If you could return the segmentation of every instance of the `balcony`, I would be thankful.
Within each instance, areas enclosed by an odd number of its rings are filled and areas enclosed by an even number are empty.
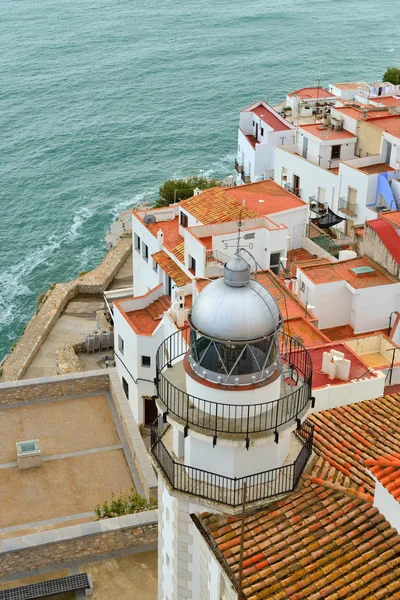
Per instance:
[[[251,179],[250,175],[245,175],[244,171],[242,171],[241,174],[241,178],[244,184],[245,183],[251,183]]]
[[[233,478],[189,466],[173,457],[171,446],[168,440],[172,428],[162,421],[162,417],[158,417],[152,426],[151,437],[151,450],[155,463],[169,483],[172,489],[234,508],[240,507],[243,501],[244,484],[247,484],[246,500],[249,504],[275,498],[294,490],[312,452],[313,434],[313,427],[307,420],[298,428],[295,434],[302,446],[298,455],[294,462],[282,466],[245,477]]]
[[[236,158],[235,163],[235,167],[236,171],[240,174],[243,173],[244,167],[244,166],[239,164],[239,163]]]
[[[245,438],[248,444],[250,435],[274,433],[278,440],[278,430],[281,426],[294,421],[312,402],[311,394],[312,366],[309,353],[297,340],[283,333],[281,335],[281,361],[284,378],[291,381],[290,385],[282,383],[281,397],[275,400],[256,404],[236,404],[220,403],[193,396],[186,392],[186,379],[183,362],[189,353],[187,342],[191,328],[188,327],[169,336],[160,346],[156,356],[158,405],[161,412],[175,420],[187,429],[192,428],[200,433],[213,436],[215,444],[217,435],[238,439]]]
[[[299,188],[295,188],[289,184],[287,182],[285,185],[284,183],[284,188],[288,191],[297,196],[300,197],[301,193],[301,191]]]
[[[353,203],[349,203],[344,197],[340,197],[339,200],[339,205],[338,207],[341,212],[349,216],[356,216],[357,214],[358,205]]]

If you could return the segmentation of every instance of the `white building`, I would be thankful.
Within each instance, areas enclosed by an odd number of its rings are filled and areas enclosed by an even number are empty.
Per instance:
[[[295,127],[264,101],[260,100],[240,112],[240,117],[238,137],[238,148],[235,166],[238,173],[237,184],[248,183],[271,178],[273,174],[274,164],[274,147],[277,145],[292,144],[295,136]]]
[[[400,309],[400,283],[398,279],[390,274],[367,257],[365,256],[321,265],[301,267],[297,271],[296,292],[302,302],[312,306],[313,312],[318,319],[320,330],[349,325],[356,334],[387,328],[389,317],[392,312]]]

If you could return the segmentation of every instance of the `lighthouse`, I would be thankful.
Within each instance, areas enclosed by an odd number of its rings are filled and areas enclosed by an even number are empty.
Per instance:
[[[204,541],[194,534],[193,515],[205,511],[238,515],[246,494],[246,506],[257,508],[294,489],[311,453],[312,427],[303,420],[311,402],[311,359],[299,342],[284,333],[282,316],[274,297],[257,279],[241,249],[234,256],[225,263],[223,276],[211,282],[198,294],[188,315],[188,327],[179,330],[163,341],[157,352],[157,404],[159,415],[152,429],[152,457],[159,476],[159,600],[213,598],[204,568],[205,552]]]

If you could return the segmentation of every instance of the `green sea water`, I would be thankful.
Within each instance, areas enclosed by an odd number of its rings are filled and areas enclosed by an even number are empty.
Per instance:
[[[104,236],[116,216],[146,194],[151,199],[164,179],[201,172],[217,176],[232,174],[236,143],[239,109],[261,97],[272,103],[280,101],[288,91],[320,81],[378,80],[389,64],[399,65],[398,3],[391,0],[302,0],[233,2],[226,0],[180,2],[175,0],[0,0],[0,357],[6,353],[35,310],[37,296],[53,282],[67,280],[95,266],[105,253]]]

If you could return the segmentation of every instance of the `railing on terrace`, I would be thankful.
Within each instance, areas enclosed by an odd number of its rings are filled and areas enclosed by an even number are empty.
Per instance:
[[[291,492],[295,489],[312,451],[313,435],[313,425],[306,420],[295,432],[303,446],[294,462],[275,469],[271,469],[241,478],[233,478],[186,465],[173,459],[163,440],[164,435],[170,426],[162,422],[162,417],[158,417],[152,426],[151,435],[151,451],[154,458],[173,490],[179,491],[212,501],[235,507],[241,506],[243,499],[244,484],[247,484],[246,502],[252,503],[276,497],[282,494]]]
[[[166,370],[184,357],[188,352],[189,327],[170,335],[159,347],[156,357],[157,374],[156,379],[158,396],[165,408],[165,412],[179,418],[186,427],[193,427],[214,435],[223,434],[244,435],[249,441],[249,434],[274,432],[278,437],[278,428],[284,424],[294,420],[311,402],[312,365],[309,353],[297,340],[284,333],[281,334],[281,355],[282,369],[293,382],[297,382],[293,387],[293,391],[284,393],[279,399],[255,404],[236,404],[220,403],[196,397],[179,388],[170,381],[166,375]]]
[[[307,238],[314,242],[318,246],[336,258],[338,258],[339,252],[343,249],[338,245],[337,245],[331,237],[326,233],[319,229],[314,225],[308,225],[306,230],[306,234]]]
[[[242,173],[244,169],[244,166],[239,164],[238,160],[236,158],[235,161],[235,168],[238,173]]]
[[[301,190],[297,188],[294,188],[292,185],[288,184],[284,184],[284,188],[288,191],[299,197],[300,197],[301,193]]]
[[[355,216],[357,213],[358,208],[358,204],[349,203],[344,197],[340,197],[339,200],[339,205],[338,207],[341,212],[350,216]]]
[[[214,250],[213,249],[209,250],[206,250],[206,264],[211,263],[217,262],[219,263],[224,264],[228,261],[230,257],[222,252],[218,250]]]

